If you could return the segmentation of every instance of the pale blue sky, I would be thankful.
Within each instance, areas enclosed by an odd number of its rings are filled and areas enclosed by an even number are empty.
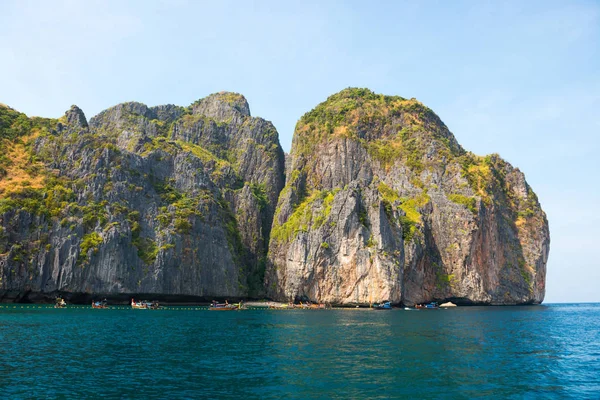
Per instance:
[[[549,217],[552,241],[548,269],[546,302],[600,301],[600,258],[596,250],[600,243],[600,177],[600,2],[596,1],[390,1],[356,2],[344,1],[212,2],[190,1],[24,1],[0,0],[0,101],[33,116],[59,117],[72,104],[78,104],[89,118],[109,106],[132,99],[151,105],[170,103],[185,105],[216,91],[238,91],[247,97],[253,114],[273,121],[279,132],[282,145],[288,152],[296,119],[331,94],[350,86],[367,87],[379,93],[415,97],[431,107],[445,122],[465,148],[481,155],[496,152],[524,171]]]

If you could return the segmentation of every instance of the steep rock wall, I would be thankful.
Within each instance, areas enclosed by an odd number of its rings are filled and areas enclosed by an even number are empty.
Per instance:
[[[180,297],[201,299],[268,296],[275,299],[325,301],[337,304],[365,304],[386,300],[409,305],[434,300],[451,300],[464,304],[510,304],[539,303],[544,299],[546,266],[550,242],[547,219],[523,174],[497,155],[479,157],[464,150],[444,124],[430,109],[413,99],[375,94],[365,89],[345,89],[303,116],[296,126],[291,153],[286,156],[281,149],[275,127],[268,121],[251,116],[246,98],[234,93],[216,93],[185,107],[170,105],[151,107],[135,102],[119,104],[88,120],[75,105],[61,119],[32,118],[0,105],[0,300],[33,301],[59,293],[76,296],[145,294],[173,299]]]
[[[549,232],[546,217],[522,173],[496,155],[479,157],[465,151],[440,119],[430,110],[416,100],[375,94],[365,89],[346,89],[330,98],[302,117],[296,127],[290,158],[287,183],[281,194],[274,220],[265,285],[271,296],[280,300],[301,299],[346,304],[362,304],[388,300],[396,303],[413,304],[427,301],[451,299],[460,303],[499,304],[540,303],[544,296],[545,269],[549,247]]]
[[[138,103],[124,103],[102,112],[87,123],[82,111],[74,106],[59,120],[29,118],[6,107],[1,109],[3,119],[8,121],[1,138],[10,166],[2,183],[0,197],[0,298],[21,300],[57,293],[114,295],[128,293],[192,296],[200,298],[262,296],[265,259],[270,228],[278,194],[283,185],[284,155],[279,145],[277,132],[269,121],[251,117],[246,99],[234,93],[217,93],[186,108],[171,105],[151,107]],[[19,164],[19,157],[30,160]]]

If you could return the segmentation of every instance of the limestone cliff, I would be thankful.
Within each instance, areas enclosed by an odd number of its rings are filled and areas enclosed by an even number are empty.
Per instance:
[[[478,157],[464,150],[436,114],[416,100],[376,94],[364,89],[347,89],[332,96],[301,118],[296,127],[290,158],[286,185],[280,196],[273,224],[265,284],[269,295],[280,300],[305,299],[342,304],[361,304],[386,300],[409,305],[427,301],[449,299],[459,303],[500,304],[540,303],[544,298],[546,265],[549,248],[549,232],[546,217],[522,173],[496,155]]]
[[[59,120],[30,118],[7,107],[0,107],[0,143],[2,147],[0,165],[0,299],[32,300],[59,292],[75,294],[134,294],[193,296],[199,298],[261,296],[268,239],[277,197],[284,183],[284,154],[279,144],[277,131],[270,122],[250,116],[249,106],[242,95],[218,92],[185,108],[171,105],[151,107],[138,103],[121,104],[102,112],[88,122],[80,109],[74,106]]]
[[[32,118],[0,104],[0,301],[36,301],[60,293],[83,300],[95,295],[122,296],[146,294],[154,298],[208,300],[215,298],[269,297],[280,300],[305,299],[342,304],[364,304],[385,300],[409,305],[430,300],[451,300],[456,303],[499,304],[539,303],[543,300],[549,235],[546,217],[522,173],[496,155],[478,157],[464,150],[441,120],[419,101],[375,94],[365,89],[345,89],[303,116],[297,124],[290,155],[283,154],[275,127],[265,119],[252,117],[245,97],[234,93],[216,93],[185,107],[170,105],[151,107],[133,102],[117,105],[88,120],[75,105],[61,119]]]

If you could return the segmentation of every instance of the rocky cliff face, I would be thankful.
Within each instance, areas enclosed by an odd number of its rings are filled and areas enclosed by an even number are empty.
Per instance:
[[[2,145],[0,193],[0,298],[19,300],[62,292],[77,294],[143,294],[189,296],[200,298],[261,296],[268,240],[277,197],[284,183],[284,155],[279,144],[277,131],[270,122],[250,116],[249,106],[241,94],[219,93],[198,101],[189,107],[168,106],[148,107],[139,103],[124,103],[102,112],[88,123],[82,111],[74,106],[59,120],[29,118],[7,107],[0,107],[0,138]]]
[[[280,196],[272,231],[265,285],[271,297],[282,299],[305,299],[343,304],[361,304],[386,300],[409,305],[434,300],[452,300],[459,303],[504,304],[540,303],[544,297],[545,270],[549,247],[549,232],[546,217],[522,173],[496,155],[478,157],[464,150],[440,119],[430,110],[414,99],[379,95],[364,89],[347,89],[329,98],[302,117],[296,127],[290,158],[287,183]]]
[[[153,297],[201,299],[268,296],[279,300],[304,299],[342,304],[363,304],[385,300],[407,304],[446,299],[461,303],[502,304],[538,303],[543,300],[549,235],[546,217],[522,173],[496,155],[478,157],[464,150],[436,115],[417,101],[379,95],[364,89],[345,89],[303,116],[296,127],[291,154],[286,158],[280,146],[277,132],[270,122],[251,116],[248,104],[240,94],[217,93],[186,107],[170,105],[151,107],[135,102],[121,104],[100,113],[89,121],[75,105],[60,119],[30,118],[0,104],[0,300],[32,301],[61,292],[77,296],[149,294]]]

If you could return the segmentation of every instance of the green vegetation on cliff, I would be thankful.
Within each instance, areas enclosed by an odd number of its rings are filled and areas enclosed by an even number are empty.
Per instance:
[[[294,146],[294,156],[304,158],[309,163],[317,146],[339,138],[347,138],[357,141],[365,148],[371,159],[378,163],[387,173],[395,165],[402,165],[408,168],[418,182],[421,173],[438,165],[456,163],[462,167],[461,174],[467,181],[475,196],[479,196],[488,207],[492,202],[503,201],[510,196],[510,188],[506,186],[503,180],[508,165],[499,156],[493,155],[482,157],[464,151],[444,124],[433,112],[415,99],[408,100],[398,96],[386,96],[376,94],[367,89],[349,88],[331,96],[301,118],[297,125]],[[450,200],[463,205],[476,214],[476,199],[462,194],[452,194]],[[418,187],[425,188],[422,183]]]
[[[0,140],[5,139],[13,140],[20,137],[29,135],[33,132],[48,132],[56,126],[57,120],[53,119],[36,117],[29,118],[24,114],[2,104],[0,104]]]
[[[80,245],[81,255],[80,257],[84,260],[88,257],[88,254],[91,249],[94,254],[98,251],[99,247],[103,242],[103,240],[99,233],[93,232],[88,234],[83,237]]]
[[[271,238],[283,242],[288,242],[295,238],[298,232],[305,232],[309,229],[318,229],[323,225],[329,216],[334,198],[339,189],[331,191],[324,190],[320,191],[315,191],[308,196],[297,206],[284,224],[280,225],[274,224],[271,234]]]
[[[268,203],[266,188],[264,184],[252,183],[250,185],[250,189],[254,198],[255,198],[261,211],[265,209],[267,207]]]
[[[455,203],[462,205],[466,207],[476,216],[478,212],[477,207],[477,202],[475,198],[473,197],[469,197],[459,194],[450,194],[447,198]]]
[[[330,97],[302,117],[296,126],[295,151],[297,155],[309,156],[320,143],[336,138],[345,137],[361,141],[375,160],[379,160],[385,168],[393,165],[394,161],[403,156],[412,164],[419,168],[419,154],[423,152],[427,144],[423,134],[441,142],[452,155],[459,155],[464,152],[456,142],[451,134],[435,113],[413,98],[409,100],[398,96],[386,96],[376,94],[367,89],[348,88]]]
[[[399,218],[400,225],[402,226],[403,235],[403,239],[407,241],[411,241],[415,234],[418,225],[422,223],[421,216],[419,209],[423,207],[431,200],[425,191],[411,198],[402,198],[398,193],[383,182],[379,182],[378,189],[382,198],[386,213],[389,219],[392,219],[392,209],[395,203],[398,204],[397,208],[401,209],[404,213]]]

